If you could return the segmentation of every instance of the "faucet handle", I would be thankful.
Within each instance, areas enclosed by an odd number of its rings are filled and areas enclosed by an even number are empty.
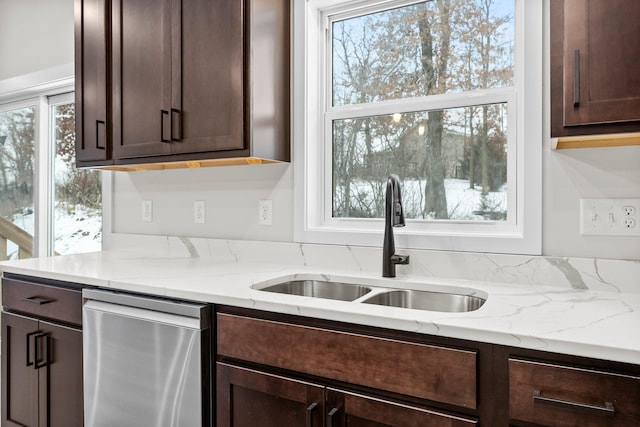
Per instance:
[[[394,254],[391,258],[392,263],[395,264],[405,265],[409,264],[410,259],[410,255],[405,255]]]

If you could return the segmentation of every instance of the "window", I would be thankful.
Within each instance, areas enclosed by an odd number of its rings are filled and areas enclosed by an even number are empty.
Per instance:
[[[295,110],[303,113],[294,117],[296,201],[295,239],[307,242],[380,245],[383,227],[384,195],[388,175],[397,174],[401,179],[407,227],[395,231],[399,247],[540,254],[540,197],[542,126],[542,4],[517,0],[435,0],[423,1],[392,0],[353,2],[330,0],[311,0],[295,9],[295,39],[307,42],[294,47]]]
[[[46,95],[17,102],[0,104],[0,260],[39,256],[97,251],[101,249],[101,193],[100,172],[94,171],[76,170],[75,165],[75,130],[73,92],[60,95]]]

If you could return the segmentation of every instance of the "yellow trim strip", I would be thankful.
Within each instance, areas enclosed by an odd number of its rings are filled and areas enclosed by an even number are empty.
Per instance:
[[[626,133],[622,134],[592,135],[584,136],[552,138],[552,149],[587,148],[604,147],[627,146],[640,145],[640,133]]]

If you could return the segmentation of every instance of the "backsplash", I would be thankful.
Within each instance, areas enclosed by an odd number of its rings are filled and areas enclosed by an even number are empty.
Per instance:
[[[515,255],[398,249],[398,253],[410,255],[411,259],[409,266],[397,266],[398,278],[412,276],[498,282],[514,285],[544,286],[619,293],[640,293],[640,260],[622,260]],[[282,264],[288,267],[294,266],[331,269],[353,273],[358,272],[376,273],[381,270],[382,248],[351,246],[306,244],[283,242],[211,239],[127,234],[113,234],[108,250],[142,252],[150,256],[173,258],[212,258],[212,262],[221,263],[232,262]]]

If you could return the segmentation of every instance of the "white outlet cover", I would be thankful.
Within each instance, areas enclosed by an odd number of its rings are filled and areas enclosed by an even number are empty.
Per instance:
[[[265,225],[272,226],[272,200],[267,199],[265,200],[259,200],[259,225]]]
[[[204,224],[206,221],[206,206],[205,201],[201,200],[196,200],[198,201],[194,201],[193,207],[194,221],[195,224]]]
[[[142,221],[145,222],[151,222],[153,219],[153,205],[152,201],[148,200],[144,200],[142,203]]]
[[[640,213],[640,199],[580,199],[580,234],[585,235],[614,236],[640,236]]]

